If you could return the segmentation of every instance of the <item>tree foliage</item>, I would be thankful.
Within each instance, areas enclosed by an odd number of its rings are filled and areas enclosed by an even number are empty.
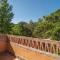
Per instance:
[[[42,21],[38,21],[36,27],[34,29],[33,33],[34,37],[47,38],[53,39],[56,40],[60,40],[60,33],[59,35],[60,31],[59,33],[60,29],[60,9],[58,9],[58,10],[54,12],[47,16],[43,16],[42,20],[41,18],[40,20]]]
[[[10,33],[11,29],[11,25],[10,27],[11,23],[11,19],[13,18],[12,6],[10,6],[7,0],[1,0],[0,7],[0,33]]]
[[[31,36],[32,32],[27,26],[28,26],[27,23],[23,22],[19,22],[21,23],[15,24],[12,28],[12,33],[16,35],[27,36]]]
[[[59,42],[60,38],[60,27],[56,27],[53,32],[52,35],[52,39],[54,40],[58,40]]]

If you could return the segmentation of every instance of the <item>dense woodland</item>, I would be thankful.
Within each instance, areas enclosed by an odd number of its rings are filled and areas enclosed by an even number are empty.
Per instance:
[[[54,40],[58,40],[59,42],[60,38],[60,9],[58,9],[50,14],[46,16],[41,17],[43,18],[38,18],[37,22],[33,22],[33,20],[30,20],[29,23],[25,22],[23,22],[23,21],[16,24],[15,24],[11,22],[14,15],[12,11],[12,6],[10,5],[9,4],[7,0],[1,0],[0,3],[0,33],[6,34],[10,34],[23,36],[36,37],[45,39],[45,38],[49,39],[47,38]]]

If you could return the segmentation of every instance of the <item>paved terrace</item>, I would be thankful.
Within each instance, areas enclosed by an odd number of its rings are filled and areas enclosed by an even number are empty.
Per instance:
[[[6,35],[4,35],[0,34],[0,52],[7,51],[13,54],[13,56],[19,57],[20,59],[20,57],[26,60],[41,60],[39,59],[44,60],[59,60],[60,58],[59,53],[60,55],[60,41],[55,41],[44,39],[35,38],[22,36]]]

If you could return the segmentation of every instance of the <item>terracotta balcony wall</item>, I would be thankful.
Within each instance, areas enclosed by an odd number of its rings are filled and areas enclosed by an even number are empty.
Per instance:
[[[0,54],[1,52],[9,51],[10,53],[12,53],[12,55],[14,55],[16,57],[16,56],[22,56],[27,59],[28,58],[28,60],[36,60],[38,58],[38,60],[40,60],[40,58],[44,60],[44,58],[46,58],[45,60],[47,60],[48,57],[48,60],[57,60],[53,57],[53,54],[54,56],[56,55],[58,56],[58,54],[60,54],[60,41],[48,40],[48,39],[39,39],[39,38],[33,38],[33,37],[25,37],[25,36],[5,35],[5,34],[0,34]],[[43,56],[45,57],[43,58]],[[40,57],[40,56],[42,56]],[[42,52],[42,53],[41,52]],[[55,55],[54,54],[55,54]],[[34,56],[35,56],[35,57]],[[39,58],[38,57],[39,57]],[[41,57],[42,57],[42,58]],[[36,59],[35,58],[36,58]],[[51,58],[51,59],[50,58]],[[53,59],[52,59],[53,58]],[[59,59],[60,59],[60,58]]]

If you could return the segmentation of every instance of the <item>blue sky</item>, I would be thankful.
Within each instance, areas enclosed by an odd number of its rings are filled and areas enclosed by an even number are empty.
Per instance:
[[[37,19],[45,15],[48,15],[52,12],[60,8],[60,0],[9,0],[9,3],[13,5],[14,18],[12,20],[13,23],[17,23],[21,21],[29,22],[32,18],[33,21],[37,21]]]

